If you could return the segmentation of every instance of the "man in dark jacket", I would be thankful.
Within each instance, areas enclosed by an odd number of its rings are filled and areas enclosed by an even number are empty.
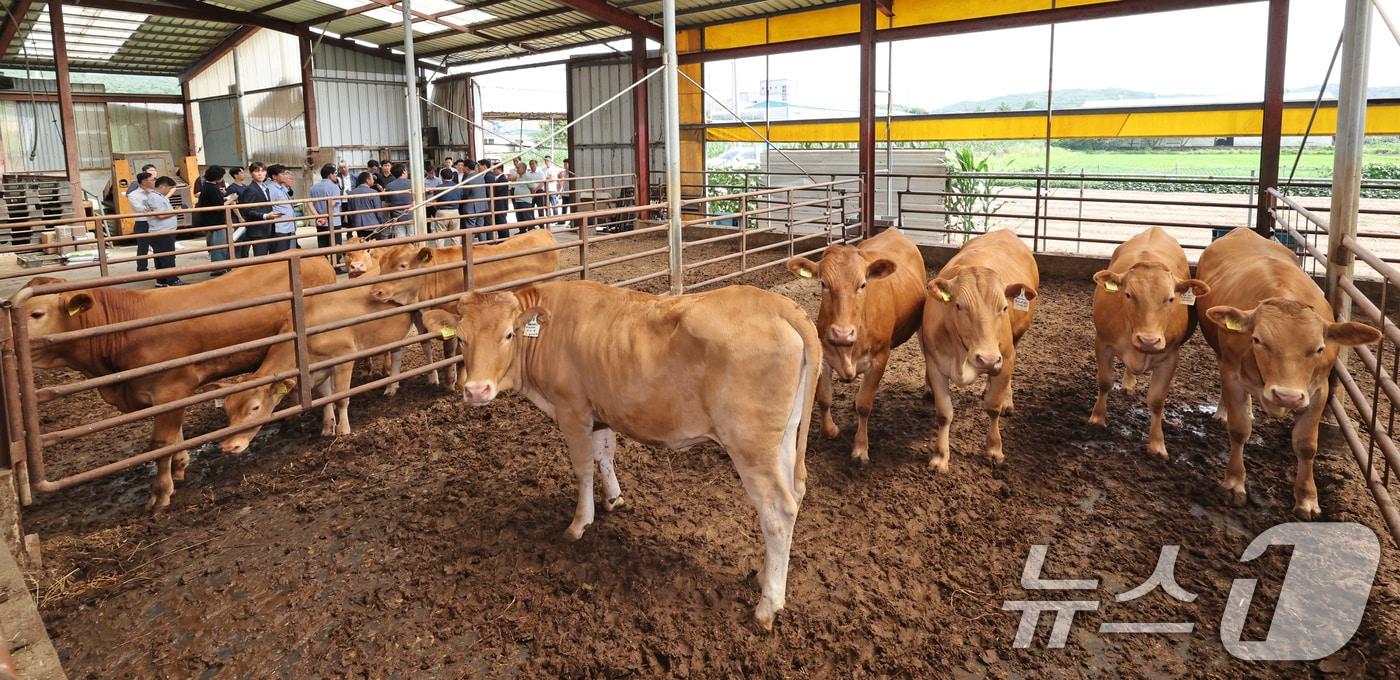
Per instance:
[[[243,236],[237,240],[240,244],[266,240],[272,237],[273,223],[267,220],[267,215],[271,209],[266,205],[259,207],[243,207],[239,209],[240,216],[247,225]],[[241,206],[250,206],[270,202],[264,185],[267,181],[268,170],[266,165],[259,161],[250,164],[249,169],[252,179],[238,199]],[[241,245],[236,248],[236,256],[240,258],[248,257],[250,250],[253,257],[269,254],[269,243],[253,243],[250,245]]]
[[[504,170],[502,163],[494,158],[488,161],[495,178],[489,181],[494,185],[492,189],[494,225],[499,228],[495,231],[497,240],[509,237],[509,231],[506,227],[510,210],[510,196],[509,175]]]

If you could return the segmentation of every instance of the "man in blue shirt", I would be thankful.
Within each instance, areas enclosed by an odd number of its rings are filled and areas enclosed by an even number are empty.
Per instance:
[[[335,199],[333,200],[314,200],[307,206],[315,218],[315,223],[318,234],[317,241],[318,247],[325,248],[342,243],[342,234],[338,231],[341,225],[340,208],[341,190],[335,176],[336,168],[333,164],[324,164],[321,169],[321,180],[312,186],[308,194],[311,199]]]
[[[269,244],[268,249],[269,254],[283,252],[297,246],[294,238],[296,231],[295,213],[290,202],[293,177],[289,168],[278,163],[268,167],[268,180],[263,187],[266,192],[268,201],[274,203],[266,219],[276,219],[273,230],[274,237],[280,239]]]
[[[176,184],[172,177],[162,176],[155,180],[153,191],[149,192],[145,202],[148,212],[147,222],[150,235],[148,239],[153,252],[157,254],[154,265],[157,270],[173,268],[176,263],[175,251],[176,247],[176,231],[178,227],[178,217],[168,197],[174,191]],[[157,279],[156,286],[160,287],[188,285],[177,277],[165,276]]]

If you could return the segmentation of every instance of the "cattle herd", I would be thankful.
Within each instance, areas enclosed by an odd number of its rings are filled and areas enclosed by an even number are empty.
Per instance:
[[[887,230],[857,245],[832,245],[818,262],[796,256],[786,264],[796,276],[821,283],[821,304],[815,326],[797,303],[770,291],[739,285],[683,296],[656,296],[586,281],[551,281],[493,293],[466,291],[460,266],[414,275],[411,271],[462,261],[462,249],[396,245],[346,253],[349,276],[387,275],[374,283],[306,297],[305,325],[333,327],[307,339],[315,390],[324,396],[350,389],[353,362],[339,358],[429,332],[441,338],[444,358],[459,356],[446,378],[470,405],[486,405],[504,391],[524,395],[559,424],[577,480],[577,504],[566,537],[578,540],[594,519],[594,473],[601,475],[604,510],[624,502],[613,462],[617,432],[647,444],[677,448],[712,440],[727,452],[758,515],[766,551],[755,621],[768,629],[785,601],[786,574],[795,519],[806,489],[805,451],[814,403],[826,437],[840,434],[831,413],[833,373],[845,382],[861,377],[852,459],[869,460],[868,416],[892,349],[918,335],[934,402],[929,469],[947,472],[953,411],[949,383],[968,385],[985,375],[981,404],[989,418],[983,454],[993,465],[1003,461],[1000,415],[1011,411],[1016,344],[1035,319],[1039,273],[1034,255],[1012,231],[995,231],[972,238],[930,280],[918,247],[897,230]],[[1207,246],[1192,278],[1184,250],[1166,231],[1152,227],[1117,247],[1107,268],[1094,276],[1093,310],[1098,398],[1087,421],[1103,426],[1118,359],[1126,390],[1150,372],[1148,453],[1166,459],[1162,412],[1180,352],[1197,325],[1217,356],[1222,389],[1217,415],[1228,427],[1230,460],[1221,489],[1233,505],[1246,500],[1243,448],[1250,435],[1254,399],[1271,416],[1294,416],[1292,443],[1297,462],[1294,514],[1307,520],[1320,514],[1312,470],[1320,419],[1328,397],[1328,375],[1341,347],[1376,342],[1380,333],[1368,325],[1336,321],[1327,300],[1286,247],[1241,228]],[[298,351],[291,340],[197,361],[99,388],[104,399],[125,413],[189,398],[202,390],[219,390],[231,425],[250,425],[221,443],[225,453],[242,452],[285,395],[297,393],[296,378],[276,379],[295,370]],[[71,368],[93,378],[293,332],[291,304],[275,301],[243,309],[34,347],[35,366]],[[19,295],[31,338],[170,315],[290,290],[285,262],[236,268],[226,276],[183,288],[140,290],[104,287],[47,295]],[[474,289],[544,278],[559,269],[554,237],[541,229],[474,249]],[[160,459],[147,507],[165,507],[190,458],[183,451]],[[157,449],[181,442],[183,408],[156,416],[151,440]],[[301,258],[303,287],[332,285],[337,273],[323,257]],[[324,405],[323,436],[349,434],[348,397]],[[441,297],[453,303],[411,312],[395,308]],[[391,377],[401,367],[397,350],[384,360]],[[261,384],[235,392],[244,379]]]

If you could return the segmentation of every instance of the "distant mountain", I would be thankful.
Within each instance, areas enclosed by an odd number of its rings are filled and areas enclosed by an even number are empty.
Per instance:
[[[962,101],[934,110],[933,113],[962,113],[986,111],[1044,110],[1046,102],[1046,92],[1034,92],[1010,94],[979,100]],[[1075,88],[1054,91],[1054,101],[1056,109],[1081,107],[1087,101],[1137,100],[1170,97],[1175,98],[1183,95],[1162,95],[1150,92],[1130,90],[1121,88],[1101,88],[1095,89]]]
[[[1321,84],[1315,84],[1306,87],[1289,89],[1285,90],[1285,99],[1290,101],[1297,100],[1312,100],[1316,98]],[[1373,99],[1380,98],[1400,98],[1400,86],[1373,86],[1368,86],[1368,96]],[[1328,85],[1324,99],[1335,100],[1339,92],[1339,86],[1335,82]]]

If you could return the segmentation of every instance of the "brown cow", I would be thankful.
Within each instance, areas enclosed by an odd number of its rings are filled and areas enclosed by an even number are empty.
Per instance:
[[[659,297],[584,280],[531,285],[512,293],[468,294],[459,305],[458,333],[464,342],[464,366],[457,383],[469,404],[486,404],[503,391],[520,391],[558,423],[567,442],[578,485],[577,507],[565,537],[576,541],[594,519],[593,472],[595,460],[601,465],[608,510],[616,505],[621,492],[611,466],[616,431],[650,445],[683,448],[706,440],[716,442],[727,451],[759,516],[766,547],[761,599],[755,609],[756,622],[768,629],[784,605],[787,567],[794,523],[806,486],[805,449],[822,352],[815,328],[800,306],[782,296],[743,285],[676,297]],[[428,313],[430,326],[442,323],[442,311]]]
[[[889,229],[857,246],[831,245],[817,264],[802,256],[789,259],[787,268],[802,278],[816,278],[821,282],[822,296],[817,325],[822,342],[824,364],[816,395],[821,414],[823,433],[830,439],[840,434],[831,414],[832,390],[831,371],[849,383],[860,373],[862,380],[856,400],[858,422],[851,458],[860,462],[868,462],[868,419],[891,350],[907,341],[919,329],[925,297],[925,267],[917,245],[897,230]]]
[[[1035,312],[1039,274],[1033,254],[1011,230],[999,230],[982,234],[965,243],[927,286],[929,297],[925,303],[920,338],[926,365],[926,378],[935,400],[937,430],[929,465],[936,472],[946,472],[949,464],[949,434],[953,412],[948,382],[966,386],[983,374],[989,378],[983,395],[985,412],[990,417],[984,455],[995,465],[1003,460],[1000,415],[1013,409],[1011,382],[1015,361],[1015,345],[1030,326]]]
[[[1196,302],[1205,312],[1200,326],[1204,337],[1218,355],[1222,394],[1230,445],[1228,469],[1220,489],[1233,505],[1243,505],[1247,500],[1243,448],[1251,433],[1253,414],[1248,399],[1252,395],[1272,417],[1294,416],[1292,442],[1298,465],[1294,485],[1294,513],[1299,519],[1313,520],[1321,514],[1313,474],[1319,424],[1329,396],[1329,374],[1342,347],[1374,343],[1381,337],[1377,329],[1355,322],[1335,323],[1333,312],[1321,290],[1298,265],[1296,256],[1286,247],[1242,227],[1213,242],[1200,257],[1197,274],[1212,290]]]
[[[1147,398],[1151,414],[1148,452],[1162,458],[1167,457],[1162,426],[1164,405],[1178,363],[1180,346],[1188,340],[1195,327],[1194,298],[1208,293],[1210,289],[1204,282],[1191,278],[1186,254],[1177,241],[1161,228],[1151,227],[1116,247],[1108,268],[1093,275],[1097,285],[1093,299],[1098,397],[1088,422],[1100,426],[1106,425],[1107,400],[1114,381],[1114,357],[1123,360],[1125,389],[1131,389],[1128,376],[1153,372]]]
[[[283,261],[231,269],[225,276],[184,287],[141,290],[107,287],[36,296],[22,303],[31,338],[197,309],[288,291],[288,267]],[[92,378],[275,335],[290,316],[290,304],[278,303],[125,331],[34,349],[34,365],[41,367],[68,367]],[[255,349],[197,363],[99,388],[103,399],[125,413],[189,397],[204,383],[256,369],[267,349]],[[188,452],[160,458],[147,509],[168,507],[176,479],[183,479]],[[182,440],[183,408],[156,415],[152,435],[153,450]],[[304,287],[334,283],[334,269],[324,258],[311,257],[300,260]]]
[[[374,300],[402,305],[462,293],[465,289],[462,269],[454,268],[436,273],[376,283],[369,289],[369,296]],[[475,265],[473,275],[475,288],[484,288],[514,282],[558,271],[559,251],[552,250],[513,258],[483,263]],[[390,274],[463,261],[460,246],[436,248],[407,244],[374,249],[375,266],[368,268],[376,274]],[[549,229],[538,229],[515,236],[498,243],[473,245],[473,262],[506,254],[547,247],[558,243]],[[456,354],[457,340],[453,339],[444,340],[444,357]],[[431,363],[433,355],[430,341],[422,344],[425,360]],[[434,370],[429,375],[429,384],[439,384],[438,372]],[[455,303],[448,303],[438,307],[449,312],[455,311]],[[448,368],[449,383],[456,370],[455,364]],[[424,333],[424,328],[420,323],[417,330]]]
[[[310,363],[319,363],[404,339],[412,323],[411,313],[399,314],[309,336],[308,349]],[[310,297],[306,301],[306,325],[313,327],[393,309],[395,305],[371,301],[362,289],[350,288]],[[294,377],[234,393],[225,398],[223,406],[231,427],[261,419],[273,413],[282,398],[296,388],[298,380]],[[263,361],[251,378],[263,378],[296,369],[295,348],[291,342],[283,342],[269,349]],[[313,383],[323,397],[350,389],[354,363],[347,361],[313,374]],[[351,433],[348,415],[349,397],[324,405],[322,436],[347,435]],[[238,453],[246,449],[262,426],[257,426],[224,438],[221,448],[224,453]],[[292,328],[289,320],[278,333],[290,332]],[[397,374],[399,364],[395,360],[391,375]],[[215,383],[214,388],[226,386]]]

